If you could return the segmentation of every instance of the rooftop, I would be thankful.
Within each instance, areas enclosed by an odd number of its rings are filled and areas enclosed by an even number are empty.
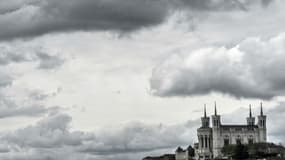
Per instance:
[[[236,124],[229,124],[225,125],[221,125],[221,128],[258,128],[258,126],[256,125],[250,125]]]

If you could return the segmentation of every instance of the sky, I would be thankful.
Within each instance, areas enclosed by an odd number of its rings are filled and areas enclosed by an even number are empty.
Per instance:
[[[245,123],[250,103],[253,108],[253,116],[259,115],[261,101],[268,119],[268,140],[277,143],[285,143],[285,131],[283,127],[283,119],[285,115],[285,21],[285,2],[281,0],[12,0],[6,1],[0,0],[0,159],[10,160],[114,160],[139,160],[146,156],[173,152],[179,146],[193,145],[196,140],[196,130],[200,125],[200,118],[203,114],[203,106],[207,104],[207,115],[213,115],[215,101],[223,123]]]

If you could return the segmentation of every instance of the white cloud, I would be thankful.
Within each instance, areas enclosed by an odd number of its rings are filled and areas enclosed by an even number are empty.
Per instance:
[[[259,38],[249,38],[231,48],[219,47],[210,47],[190,52],[185,51],[183,54],[174,54],[172,55],[154,68],[150,82],[153,94],[159,96],[190,96],[207,94],[213,92],[218,92],[240,98],[255,98],[268,99],[285,94],[285,67],[283,60],[285,57],[285,48],[284,44],[285,40],[285,34],[281,34],[268,40],[262,40]]]

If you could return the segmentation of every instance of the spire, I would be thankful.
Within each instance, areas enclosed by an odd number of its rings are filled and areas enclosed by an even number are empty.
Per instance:
[[[216,105],[216,100],[215,102],[215,116],[217,116],[217,112]]]
[[[249,117],[252,118],[252,117],[251,104],[249,106]]]
[[[204,118],[208,117],[207,116],[206,111],[206,104],[204,104]]]
[[[260,115],[263,116],[263,110],[262,101],[260,104],[261,106]]]

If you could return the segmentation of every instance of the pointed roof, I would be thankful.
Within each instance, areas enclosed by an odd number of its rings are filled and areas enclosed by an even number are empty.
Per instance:
[[[204,104],[204,118],[208,117],[207,116],[206,109],[206,104]]]
[[[187,150],[193,149],[193,148],[190,144],[187,148]]]
[[[260,106],[261,106],[260,115],[263,116],[263,108],[262,103],[261,101]]]
[[[249,117],[252,118],[252,115],[251,104],[249,106]]]
[[[186,150],[190,153],[187,153],[190,154],[192,152],[196,151],[195,150],[191,145],[189,145]]]
[[[216,100],[215,102],[215,116],[217,116],[217,111],[216,104]]]
[[[176,152],[183,152],[184,150],[179,146],[176,150]]]

